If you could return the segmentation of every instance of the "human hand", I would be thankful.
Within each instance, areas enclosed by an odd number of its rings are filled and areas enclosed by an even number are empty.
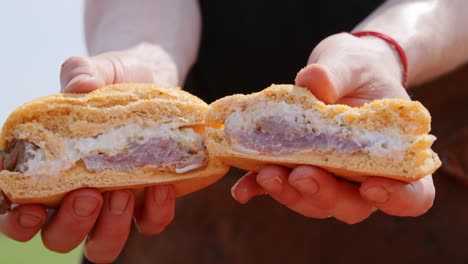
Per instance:
[[[398,216],[418,216],[424,213],[432,206],[435,195],[435,189],[430,175],[412,183],[408,183],[379,177],[370,177],[362,183],[356,184],[342,180],[323,170],[312,166],[300,166],[292,170],[281,166],[267,165],[257,173],[251,172],[242,177],[232,188],[232,196],[241,203],[245,203],[255,196],[268,193],[272,198],[291,209],[308,217],[321,218],[334,217],[349,224],[361,222],[378,209],[388,214]],[[395,98],[410,99],[402,83],[402,69],[398,56],[387,43],[382,40],[370,37],[358,38],[346,33],[341,33],[323,40],[313,51],[309,59],[308,66],[301,70],[296,77],[296,85],[308,88],[319,99],[327,103],[338,103],[356,106],[380,98]]]
[[[7,214],[0,217],[0,232],[17,241],[28,241],[42,228],[42,239],[45,246],[50,250],[62,253],[68,252],[75,248],[85,239],[84,248],[86,257],[93,262],[102,263],[112,262],[119,255],[128,237],[133,219],[141,233],[151,235],[160,233],[172,220],[174,215],[175,199],[174,189],[170,184],[145,188],[144,205],[136,207],[134,194],[129,190],[120,190],[101,193],[94,189],[88,188],[76,190],[68,193],[55,213],[48,221],[45,206],[34,204],[19,205]],[[89,58],[75,57],[70,58],[63,64],[60,77],[63,91],[70,92],[88,92],[105,85],[120,82],[149,82],[173,86],[177,85],[177,72],[173,63],[163,54],[150,53],[145,55],[144,48],[140,47],[134,50],[106,53]],[[152,56],[159,59],[155,65],[147,58]],[[0,161],[1,170],[4,164]]]

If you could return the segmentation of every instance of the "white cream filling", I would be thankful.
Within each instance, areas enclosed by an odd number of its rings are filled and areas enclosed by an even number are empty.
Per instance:
[[[189,149],[198,149],[203,147],[202,136],[194,131],[192,128],[185,128],[181,129],[172,124],[166,124],[150,127],[144,127],[138,124],[129,124],[121,127],[111,129],[95,137],[83,138],[64,138],[61,143],[64,148],[60,156],[52,160],[47,159],[43,147],[35,152],[34,158],[28,160],[25,165],[28,169],[24,173],[24,175],[31,176],[43,174],[52,175],[59,175],[61,171],[65,171],[72,167],[77,161],[87,156],[103,153],[110,155],[114,155],[125,150],[130,142],[136,142],[139,144],[145,144],[150,138],[170,139],[175,140]],[[204,165],[202,164],[194,164],[183,168],[179,168],[176,172],[181,174]]]
[[[180,174],[199,168],[201,167],[205,164],[199,163],[197,164],[192,164],[185,167],[180,168],[176,168],[175,171],[175,172]]]
[[[225,124],[225,130],[234,131],[252,131],[256,129],[257,123],[263,119],[273,117],[280,117],[292,124],[307,131],[314,131],[314,133],[323,133],[329,135],[334,135],[339,137],[352,139],[364,146],[363,151],[376,156],[391,156],[397,159],[402,159],[404,155],[405,151],[415,138],[403,135],[399,137],[386,135],[381,133],[350,127],[339,126],[343,123],[341,114],[336,115],[333,124],[327,119],[320,116],[311,109],[305,110],[300,105],[290,104],[283,102],[275,102],[265,101],[250,106],[244,109],[238,109],[227,117]],[[237,150],[242,152],[251,154],[257,151],[251,150],[242,145],[237,142],[233,142],[232,146]]]

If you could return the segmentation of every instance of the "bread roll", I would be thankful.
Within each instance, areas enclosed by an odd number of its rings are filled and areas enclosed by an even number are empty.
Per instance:
[[[386,99],[376,100],[361,107],[352,107],[344,105],[327,105],[320,101],[307,89],[291,85],[273,85],[263,91],[247,95],[233,95],[217,100],[211,104],[206,116],[207,128],[207,146],[210,154],[236,167],[247,170],[257,171],[266,164],[278,164],[293,168],[299,165],[314,165],[325,169],[340,177],[353,181],[363,181],[368,177],[375,176],[386,177],[408,182],[415,181],[435,171],[441,164],[437,154],[430,149],[436,137],[429,134],[431,118],[429,113],[420,102],[397,99]]]
[[[58,94],[38,99],[21,106],[10,115],[3,127],[0,138],[0,148],[6,151],[4,162],[5,168],[0,174],[0,188],[13,203],[39,203],[51,206],[57,205],[66,193],[82,187],[93,187],[101,191],[132,188],[141,191],[142,187],[159,184],[173,184],[178,197],[203,188],[213,183],[225,174],[229,167],[226,163],[209,155],[204,145],[204,117],[209,106],[200,99],[180,89],[159,87],[149,84],[118,84],[105,87],[86,94]]]

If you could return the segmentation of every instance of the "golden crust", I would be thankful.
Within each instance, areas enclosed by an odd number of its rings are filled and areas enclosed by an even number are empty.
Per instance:
[[[441,164],[441,163],[436,153],[429,149],[414,151],[409,151],[404,158],[400,160],[389,158],[371,156],[367,154],[350,154],[328,153],[320,153],[312,151],[303,151],[285,155],[278,156],[263,154],[251,154],[243,153],[234,149],[230,146],[229,141],[225,136],[223,131],[211,128],[207,128],[207,136],[206,145],[211,155],[235,167],[251,171],[259,171],[265,164],[274,164],[281,165],[292,168],[302,165],[312,165],[320,167],[349,180],[358,181],[362,181],[370,176],[377,176],[391,178],[409,182],[415,181],[434,172]]]
[[[65,195],[69,192],[76,189],[88,187],[95,188],[101,192],[120,189],[133,189],[138,193],[143,187],[164,184],[172,184],[178,197],[194,192],[212,184],[226,174],[229,168],[226,164],[218,159],[211,158],[205,167],[182,174],[160,171],[149,168],[142,168],[127,172],[108,170],[100,172],[90,172],[85,168],[83,164],[79,164],[62,174],[61,177],[54,180],[42,181],[21,174],[16,172],[4,171],[0,172],[0,183],[1,189],[9,199],[11,201],[18,204],[31,203],[37,203],[46,205],[50,207],[58,205]]]
[[[20,124],[40,124],[40,130],[56,133],[69,138],[82,137],[91,137],[101,133],[111,125],[115,127],[131,121],[137,122],[141,120],[152,121],[156,123],[175,122],[183,126],[190,126],[204,123],[204,116],[209,106],[200,99],[180,89],[160,87],[150,84],[117,84],[104,87],[87,94],[74,94],[64,93],[47,96],[27,103],[14,111],[8,118],[3,127],[0,139],[0,149],[4,149],[7,143],[15,138],[15,134],[22,133],[27,133],[28,129],[22,129],[25,131],[16,131]]]
[[[207,104],[197,97],[177,88],[158,87],[151,84],[138,84],[120,84],[107,86],[86,94],[57,94],[38,99],[21,106],[12,113],[4,124],[0,140],[0,149],[4,149],[7,144],[15,139],[22,139],[40,146],[55,156],[59,156],[63,151],[62,138],[72,138],[93,137],[110,129],[130,123],[149,123],[153,125],[172,123],[179,127],[192,127],[199,133],[204,134],[204,117],[208,108]],[[209,157],[207,165],[201,168],[180,174],[144,167],[128,172],[109,170],[98,172],[89,172],[81,161],[77,162],[74,166],[57,177],[50,175],[41,175],[31,178],[20,173],[3,170],[0,174],[0,188],[13,203],[39,203],[51,206],[57,205],[66,193],[79,188],[91,187],[102,191],[131,188],[140,196],[143,187],[160,184],[173,184],[178,197],[203,188],[213,183],[225,174],[230,166],[218,159]]]
[[[326,119],[333,119],[337,114],[342,114],[344,125],[349,126],[361,126],[371,131],[381,131],[391,128],[397,128],[403,133],[416,135],[430,132],[430,114],[420,102],[398,99],[384,99],[376,100],[361,107],[352,107],[345,105],[327,105],[320,101],[308,90],[304,88],[292,85],[273,85],[259,92],[246,95],[239,94],[225,97],[218,100],[210,104],[205,120],[207,124],[224,124],[225,119],[233,112],[262,101],[285,102],[289,104],[297,104],[302,106],[305,110],[312,109]]]
[[[212,103],[206,117],[207,124],[217,124],[217,127],[207,128],[207,148],[212,155],[221,159],[233,166],[247,170],[257,171],[266,164],[276,164],[291,167],[302,165],[313,165],[321,167],[341,177],[354,181],[362,181],[370,176],[378,176],[396,179],[408,182],[415,181],[435,171],[441,164],[437,154],[430,149],[435,137],[431,135],[426,135],[430,129],[430,114],[419,102],[395,99],[388,99],[378,100],[358,108],[341,105],[327,105],[317,100],[307,89],[291,85],[274,85],[262,91],[248,95],[235,95],[226,97]],[[355,126],[372,131],[377,131],[388,134],[399,133],[417,135],[418,140],[410,144],[402,159],[395,159],[391,157],[378,157],[359,152],[353,154],[339,153],[321,153],[308,150],[280,156],[262,154],[243,153],[232,148],[221,125],[232,112],[266,100],[279,101],[284,101],[291,104],[299,104],[305,109],[312,109],[323,117],[330,120],[338,114],[342,115],[346,126]]]

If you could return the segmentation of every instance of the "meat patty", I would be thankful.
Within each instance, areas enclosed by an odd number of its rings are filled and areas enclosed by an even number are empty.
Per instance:
[[[122,171],[128,171],[139,167],[148,166],[162,170],[177,171],[191,166],[202,167],[206,162],[206,154],[204,148],[196,149],[186,149],[179,143],[171,139],[153,138],[148,140],[145,144],[140,144],[136,142],[130,143],[126,151],[114,155],[100,154],[84,157],[83,160],[88,170],[98,171],[106,169],[110,169]]]
[[[246,148],[265,153],[276,154],[289,154],[297,151],[309,149],[320,152],[331,151],[329,150],[345,153],[353,153],[361,150],[365,147],[358,142],[352,139],[337,137],[339,136],[324,133],[313,130],[309,131],[303,128],[298,127],[279,116],[264,118],[259,120],[255,129],[249,130],[243,130],[227,125],[224,130],[231,141],[241,145]]]
[[[205,149],[201,140],[199,144],[190,148],[170,138],[159,138],[151,138],[143,144],[136,141],[131,142],[125,150],[113,155],[102,153],[94,155],[89,155],[81,158],[84,162],[87,169],[91,171],[101,171],[106,169],[110,169],[122,171],[129,171],[139,167],[149,166],[160,170],[173,171],[180,173],[193,169],[204,166],[207,162]],[[36,151],[40,151],[39,147],[29,142],[22,140],[16,140],[10,144],[5,157],[4,165],[6,170],[24,173],[28,169],[27,164],[28,160],[34,158]]]
[[[16,140],[11,142],[7,148],[4,163],[4,168],[9,171],[22,172],[20,173],[26,172],[27,168],[26,164],[28,160],[34,158],[35,152],[40,148],[34,144],[23,140]]]

